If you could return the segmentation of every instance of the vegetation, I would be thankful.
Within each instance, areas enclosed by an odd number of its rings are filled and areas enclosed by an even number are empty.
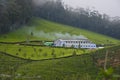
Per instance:
[[[27,24],[30,19],[32,15],[32,6],[29,6],[32,4],[32,0],[27,1],[29,0],[0,0],[0,34],[8,33],[9,32],[17,29],[21,27],[23,26],[21,25]]]
[[[41,78],[39,79],[43,80],[80,80],[78,79],[85,80],[102,80],[103,78],[107,78],[109,80],[107,77],[107,74],[110,79],[109,74],[109,73],[114,75],[114,76],[113,76],[115,80],[119,80],[119,77],[115,77],[115,76],[120,74],[120,64],[119,62],[120,62],[119,58],[120,56],[118,55],[120,51],[119,52],[119,48],[120,46],[117,46],[109,48],[105,49],[102,49],[90,54],[84,54],[79,56],[75,56],[67,58],[57,59],[41,61],[36,62],[32,62],[26,65],[19,67],[16,73],[16,74],[19,73],[22,75],[20,78],[21,80],[25,80],[22,76],[25,77],[29,77],[27,78],[33,77],[33,80]],[[107,50],[109,50],[109,53],[107,63],[108,72],[104,73],[104,72],[100,70],[103,69],[104,62],[102,63],[101,63],[105,57],[106,51]],[[118,62],[110,62],[113,60],[114,61],[114,59],[117,59],[118,61]],[[110,68],[111,66],[112,68],[112,69]],[[111,53],[114,52],[116,53]],[[110,58],[115,58],[113,59]],[[113,71],[114,69],[114,73]],[[37,67],[34,67],[35,66]]]
[[[98,11],[94,10],[80,8],[76,9],[73,9],[64,5],[60,0],[40,0],[40,4],[34,1],[38,0],[0,0],[0,80],[100,80],[104,79],[109,80],[120,80],[120,45],[116,45],[120,43],[118,39],[110,38],[113,37],[120,39],[120,20],[118,17],[113,19],[109,18],[109,16],[100,14]],[[50,42],[60,38],[66,39],[75,38],[75,39],[80,37],[81,34],[81,37],[86,37],[98,45],[104,46],[108,46],[103,49],[79,49],[69,48],[55,47],[49,46]],[[114,47],[109,47],[110,44]],[[106,34],[104,35],[99,34],[97,33]],[[86,31],[90,29],[92,31]],[[106,35],[110,36],[112,37],[104,36]],[[107,55],[107,59],[106,56],[104,56]]]
[[[79,38],[81,34],[82,35],[86,37],[92,41],[98,44],[115,44],[117,43],[118,45],[119,41],[119,40],[109,37],[99,34],[92,32],[82,29],[74,28],[70,26],[58,24],[58,23],[51,22],[46,20],[37,18],[33,18],[29,24],[28,25],[21,28],[12,32],[10,32],[7,34],[1,35],[0,37],[0,41],[4,42],[8,42],[11,41],[9,42],[25,41],[29,42],[31,40],[55,40],[59,38]],[[32,32],[32,36],[31,34]]]
[[[56,55],[57,48],[52,48],[46,47],[47,48],[46,50],[51,50],[46,52],[50,52],[50,55],[54,55],[53,56],[53,59],[44,60],[40,60],[41,58],[40,59],[36,57],[37,58],[31,58],[33,61],[28,59],[28,56],[34,57],[36,56],[35,54],[37,53],[29,54],[30,52],[37,52],[39,51],[44,53],[43,54],[39,56],[42,56],[48,58],[47,56],[49,55],[45,52],[44,51],[42,47],[34,47],[18,45],[11,45],[0,44],[0,45],[4,47],[5,52],[0,52],[0,73],[0,78],[6,80],[8,79],[13,80],[13,79],[18,80],[23,80],[30,79],[34,80],[38,79],[45,80],[72,80],[80,79],[85,80],[93,80],[97,79],[98,80],[102,80],[102,78],[110,78],[108,74],[113,75],[114,80],[115,78],[119,80],[119,76],[116,76],[120,74],[120,68],[119,70],[120,64],[120,58],[119,60],[120,54],[119,56],[120,50],[120,46],[118,46],[102,49],[86,54],[76,55],[77,53],[77,49],[75,52],[75,49],[70,52],[72,52],[71,55],[73,56],[70,56],[63,58],[56,59],[57,55],[59,52]],[[103,69],[105,62],[104,62],[106,51],[106,50],[109,51],[108,57],[107,60],[107,66],[108,72],[105,72],[101,70],[101,68]],[[4,53],[8,51],[16,54],[11,54],[14,55],[14,56]],[[67,49],[65,49],[66,52],[61,52],[61,55],[66,55],[67,52]],[[33,59],[38,59],[38,61],[34,61],[35,60]],[[63,47],[62,49],[58,49],[62,51],[63,51]],[[28,54],[25,50],[26,50],[29,52]],[[114,70],[114,72],[112,71],[111,73],[111,70]],[[10,45],[12,48],[9,48]],[[22,57],[23,58],[18,58],[18,57]],[[68,49],[68,51],[70,50],[72,49]],[[0,48],[1,50],[2,48],[2,47]],[[17,53],[15,52],[16,50],[17,52]],[[111,66],[112,68],[112,69],[110,68]],[[24,60],[27,59],[29,60]],[[45,50],[45,46],[44,48]],[[24,54],[23,52],[24,51]]]
[[[114,17],[112,18],[106,14],[102,14],[100,13],[96,10],[92,10],[88,8],[87,9],[81,8],[74,9],[65,5],[64,4],[63,2],[59,0],[53,1],[49,0],[51,1],[44,1],[44,4],[34,7],[38,9],[35,9],[35,14],[36,12],[35,16],[50,20],[56,22],[58,22],[64,24],[70,25],[74,27],[81,28],[95,32],[110,36],[116,38],[120,39],[120,33],[119,35],[120,29],[120,17]]]
[[[85,53],[82,49],[78,49],[66,48],[56,48],[52,47],[38,46],[29,46],[23,45],[9,44],[0,44],[0,51],[5,52],[3,53],[11,54],[11,55],[26,59],[36,60],[51,59],[56,58],[65,57],[73,55],[73,53],[75,50],[77,55],[78,55],[90,52],[89,50],[85,50]],[[63,54],[64,53],[66,54]]]
[[[15,31],[19,28],[24,27],[21,25],[26,25],[30,20],[33,17],[38,17],[49,20],[60,23],[72,26],[73,27],[81,28],[93,31],[94,32],[100,33],[116,38],[120,39],[119,36],[120,36],[119,31],[120,33],[120,18],[118,17],[113,18],[111,19],[108,15],[104,14],[103,15],[98,12],[99,11],[87,9],[82,8],[74,9],[64,5],[61,1],[62,0],[43,0],[45,1],[40,0],[37,3],[37,0],[4,0],[0,0],[0,34],[4,34],[9,32],[11,31]],[[35,34],[32,32],[30,32],[31,36]],[[50,27],[52,27],[51,25]],[[4,37],[6,37],[5,35]]]
[[[27,63],[28,61],[23,59],[12,56],[8,54],[6,54],[2,52],[0,52],[0,80],[13,80],[14,76],[15,78],[15,73],[18,67],[20,67],[22,65]]]

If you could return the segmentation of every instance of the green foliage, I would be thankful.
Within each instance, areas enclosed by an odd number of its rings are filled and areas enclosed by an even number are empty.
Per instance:
[[[34,50],[32,46],[28,47],[28,46],[14,45],[6,45],[0,44],[0,50],[2,50],[3,46],[9,51],[11,49],[11,51],[16,51],[18,52],[18,49],[21,48],[22,50],[18,56],[21,57],[21,52],[23,53],[22,51],[28,52],[30,53],[29,54],[27,54],[28,59],[36,59],[41,61],[31,61],[29,62],[25,60],[21,59],[15,57],[16,52],[15,52],[14,56],[4,53],[0,53],[0,70],[1,74],[12,75],[14,75],[11,80],[23,80],[30,79],[34,80],[38,79],[45,80],[96,80],[102,80],[103,78],[107,80],[119,80],[119,78],[115,77],[114,74],[115,72],[116,74],[120,72],[119,69],[119,65],[117,68],[117,66],[113,68],[108,68],[107,71],[101,70],[99,70],[99,68],[94,61],[97,61],[97,59],[103,59],[106,52],[106,49],[110,52],[108,56],[108,59],[112,58],[116,58],[120,56],[119,53],[120,46],[110,47],[110,48],[101,49],[95,52],[92,52],[92,54],[85,54],[77,56],[75,56],[64,58],[57,59],[43,60],[39,60],[43,58],[43,52],[44,54],[46,50],[49,50],[47,53],[46,59],[51,53],[52,51],[55,52],[56,56],[57,57],[59,53],[59,57],[61,53],[64,52],[64,57],[66,54],[67,53],[71,53],[74,51],[76,51],[77,55],[79,50],[75,50],[74,48],[71,52],[68,51],[72,49],[55,48],[38,47],[34,47],[38,53],[40,48],[41,49],[43,50],[40,54],[41,55],[38,59],[38,57],[35,53],[34,55]],[[9,78],[1,77],[0,78],[1,79],[7,79]],[[8,47],[10,46],[14,48],[15,49],[13,49]],[[94,55],[96,59],[96,60],[93,59]],[[109,62],[107,67],[110,67]],[[29,52],[29,50],[33,50],[32,51]],[[60,51],[56,50],[59,49]],[[28,49],[27,50],[27,51],[24,50]],[[118,55],[117,56],[117,57],[114,56]],[[53,56],[50,57],[53,58]],[[84,51],[86,52],[85,49]],[[31,55],[30,52],[32,53]],[[49,52],[50,52],[50,54],[48,53]],[[47,48],[45,49],[43,48]],[[12,53],[14,52],[10,52]],[[67,51],[69,52],[66,52]],[[93,54],[94,53],[96,54]],[[29,55],[31,56],[28,56]],[[98,73],[100,74],[97,74]]]
[[[11,76],[14,76],[15,72],[19,66],[24,65],[22,64],[26,64],[27,60],[22,60],[24,59],[14,57],[10,55],[6,54],[2,52],[0,52],[0,79],[3,80],[13,80],[13,77]]]
[[[59,48],[49,47],[43,46],[45,47],[41,46],[33,46],[35,47],[31,46],[20,45],[12,44],[1,44],[0,47],[0,51],[4,52],[8,54],[23,58],[27,59],[30,58],[33,60],[49,59],[56,58],[64,57],[72,55],[74,51],[75,50],[71,48],[69,49]],[[80,55],[84,53],[82,50],[77,50],[76,53],[76,55]],[[61,53],[62,52],[64,53]]]
[[[75,56],[77,55],[75,54],[77,54],[75,50],[74,50],[72,55]]]
[[[108,68],[107,70],[101,69],[100,70],[98,77],[95,79],[98,80],[102,79],[107,80],[117,80],[117,79],[113,77],[114,73],[114,71],[112,67]]]
[[[114,19],[109,16],[105,14],[101,14],[96,10],[87,9],[83,8],[79,8],[75,9],[67,6],[67,7],[63,4],[61,0],[57,0],[57,1],[52,0],[50,1],[46,1],[46,3],[38,7],[39,6],[35,7],[38,9],[35,9],[36,13],[34,14],[38,14],[35,16],[42,18],[56,22],[68,25],[74,26],[74,27],[86,29],[92,31],[99,33],[108,35],[112,37],[120,39],[120,25],[119,27],[120,23],[120,19],[119,17],[115,17]]]
[[[32,12],[32,5],[29,4],[32,4],[32,1],[30,0],[29,1],[25,0],[19,0],[21,1],[17,0],[0,0],[0,34],[3,33],[1,34],[6,33],[7,33],[11,31],[16,30],[18,28],[22,27],[22,25],[27,24],[30,19],[32,14],[31,10]]]
[[[32,77],[32,76],[36,76],[36,79],[38,75],[42,77],[40,78],[43,80],[94,80],[94,79],[96,76],[97,67],[94,67],[96,66],[92,64],[92,60],[90,56],[91,55],[82,55],[80,56],[76,56],[67,58],[57,59],[48,60],[42,61],[32,62],[22,66],[17,69],[16,73],[19,73],[25,76]],[[87,63],[88,64],[84,64],[83,61],[86,61]],[[29,70],[23,70],[27,68]],[[23,77],[21,80],[25,80]],[[35,80],[34,78],[33,80]]]
[[[68,35],[72,36],[76,35],[77,36],[83,35],[92,41],[97,44],[118,44],[119,42],[120,41],[113,38],[107,36],[92,32],[82,29],[74,28],[71,26],[64,25],[52,22],[42,19],[37,18],[33,18],[30,23],[30,25],[27,25],[21,28],[16,30],[17,31],[9,32],[9,33],[4,35],[0,35],[0,41],[5,42],[11,42],[22,41],[26,41],[27,38],[29,38],[29,42],[31,40],[55,40],[59,38],[68,38]],[[34,32],[34,35],[32,36],[31,37],[31,32]],[[58,36],[59,34],[62,35],[64,36]],[[111,42],[106,41],[108,40]],[[6,36],[6,38],[3,37]]]
[[[43,56],[46,57],[47,57],[47,53],[44,53]]]

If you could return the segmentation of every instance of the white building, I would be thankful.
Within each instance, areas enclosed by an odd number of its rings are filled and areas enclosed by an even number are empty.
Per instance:
[[[86,39],[71,39],[73,40],[69,39],[70,40],[66,39],[59,39],[55,41],[54,42],[54,46],[61,47],[68,47],[81,48],[92,48],[90,49],[96,48],[96,44],[92,43],[90,40]]]

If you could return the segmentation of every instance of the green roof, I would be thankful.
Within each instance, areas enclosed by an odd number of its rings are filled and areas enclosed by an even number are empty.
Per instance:
[[[44,45],[49,46],[50,46],[54,43],[52,42],[45,42]]]

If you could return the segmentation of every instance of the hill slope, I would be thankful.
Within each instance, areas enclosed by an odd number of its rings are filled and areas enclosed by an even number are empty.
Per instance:
[[[100,75],[99,74],[99,72],[101,71],[98,69],[102,68],[103,69],[104,62],[100,64],[101,61],[104,61],[106,52],[107,49],[109,52],[107,63],[107,68],[112,67],[113,67],[114,71],[114,74],[116,74],[120,75],[120,58],[119,60],[120,54],[120,46],[114,46],[116,47],[107,48],[99,50],[94,53],[90,54],[85,54],[78,56],[74,56],[67,58],[57,59],[49,60],[34,62],[29,63],[18,68],[16,73],[20,73],[21,75],[29,77],[33,77],[40,78],[42,80],[102,80],[101,78],[104,76]],[[100,79],[96,79],[98,76],[99,75],[99,78]],[[27,80],[25,79],[19,79],[22,80]],[[22,77],[23,76],[19,77],[22,78]],[[35,79],[34,79],[32,80],[37,80]],[[120,80],[118,79],[117,79],[115,80]],[[117,63],[116,61],[117,59]]]
[[[29,24],[25,26],[20,29],[14,31],[4,35],[0,35],[0,41],[8,41],[6,42],[11,41],[19,41],[34,40],[54,40],[60,38],[77,38],[81,35],[85,36],[86,37],[92,41],[96,43],[102,44],[113,43],[117,43],[120,41],[113,38],[106,36],[96,33],[81,29],[71,27],[71,26],[64,25],[52,22],[37,18],[34,18],[34,20],[33,18]]]
[[[5,53],[1,52],[0,53],[0,80],[14,80],[12,79],[14,74],[18,67],[26,63],[28,61],[21,58],[15,57]]]
[[[78,56],[73,56],[66,58],[56,59],[48,60],[27,62],[26,60],[23,60],[19,58],[12,56],[6,54],[2,52],[0,52],[0,79],[3,80],[23,80],[30,79],[35,80],[40,78],[42,80],[77,80],[79,79],[84,80],[95,80],[98,75],[100,66],[102,69],[103,67],[104,62],[100,64],[99,63],[104,60],[105,54],[107,49],[109,52],[107,65],[108,69],[109,67],[113,67],[114,71],[114,74],[116,74],[120,75],[120,58],[119,60],[120,54],[120,46],[114,46],[116,47],[107,48],[99,50],[91,54],[85,54]],[[102,80],[101,78],[102,76],[97,80]]]

